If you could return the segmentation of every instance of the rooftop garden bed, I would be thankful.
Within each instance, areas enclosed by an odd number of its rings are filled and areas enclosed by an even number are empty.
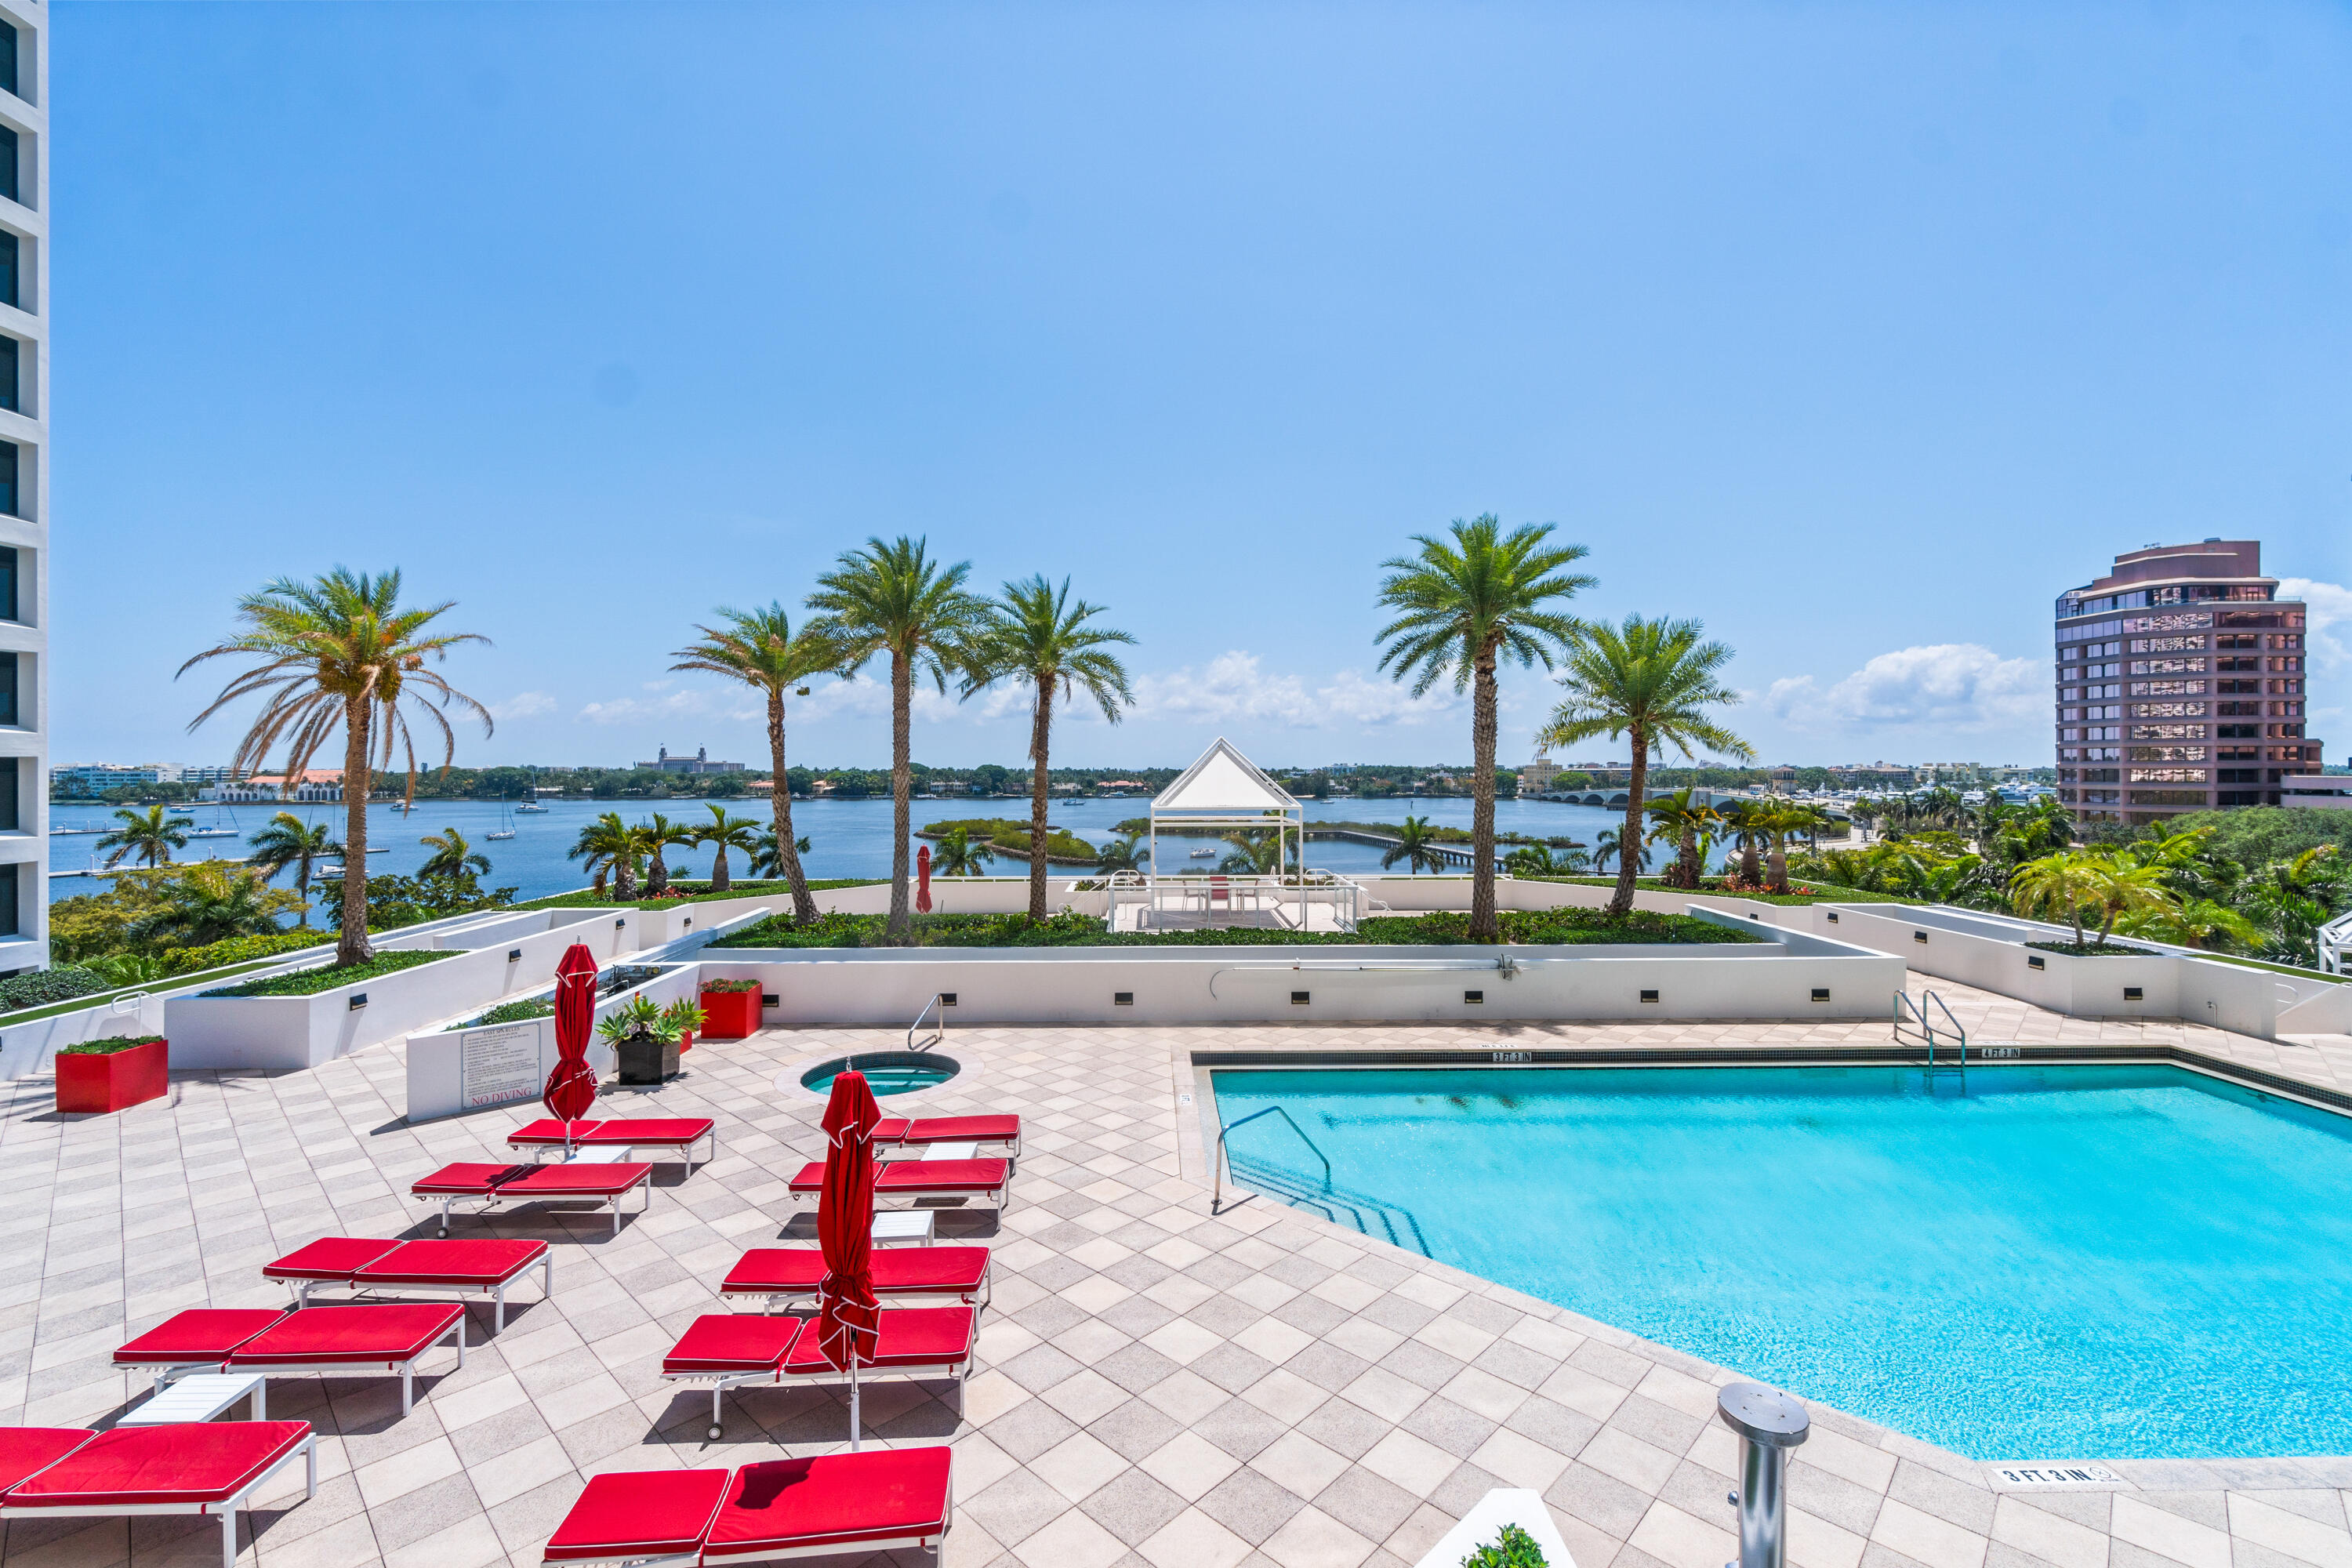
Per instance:
[[[790,884],[782,880],[735,881],[724,891],[711,892],[707,882],[673,881],[670,892],[662,898],[623,900],[589,889],[530,900],[511,906],[516,910],[582,907],[660,910],[681,904],[759,896],[790,897]],[[887,879],[843,879],[811,881],[808,885],[813,891],[884,884]]]
[[[2072,957],[2118,956],[2157,957],[2176,956],[2150,949],[2126,945],[2113,942],[2099,943],[2095,940],[2079,945],[2066,941],[2029,941],[2022,944],[2035,950],[2058,953]]]
[[[1657,878],[1638,878],[1636,890],[1673,895],[1733,897],[1777,906],[1808,906],[1819,903],[1859,903],[1880,902],[1905,904],[1919,902],[1892,895],[1843,887],[1810,879],[1791,879],[1791,892],[1780,894],[1727,887],[1721,879],[1703,880],[1697,889],[1685,889],[1667,884]],[[1617,880],[1612,877],[1570,877],[1567,878],[1518,878],[1521,881],[1543,880],[1613,889]]]
[[[908,946],[950,948],[1428,945],[1468,943],[1468,915],[1457,911],[1364,919],[1355,932],[1303,932],[1248,927],[1148,933],[1111,932],[1101,919],[1067,912],[1033,922],[1025,914],[917,916]],[[1531,945],[1589,944],[1736,944],[1765,942],[1764,936],[1687,916],[1637,911],[1618,919],[1594,910],[1571,909],[1548,911],[1501,911],[1498,918],[1505,943]],[[886,919],[878,915],[827,914],[803,925],[781,916],[720,938],[705,951],[735,948],[879,948],[894,945],[886,939]]]
[[[370,980],[459,954],[455,951],[429,950],[403,950],[381,952],[365,963],[346,966],[331,965],[264,978],[241,986],[204,992],[205,997],[236,998],[309,995]]]

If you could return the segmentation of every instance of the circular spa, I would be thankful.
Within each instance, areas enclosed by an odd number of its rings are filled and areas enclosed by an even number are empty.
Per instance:
[[[871,1092],[879,1099],[936,1087],[954,1078],[961,1071],[961,1063],[932,1052],[889,1051],[864,1053],[829,1059],[803,1071],[798,1079],[803,1088],[821,1096],[829,1093],[833,1080],[844,1071],[856,1070],[865,1076]]]

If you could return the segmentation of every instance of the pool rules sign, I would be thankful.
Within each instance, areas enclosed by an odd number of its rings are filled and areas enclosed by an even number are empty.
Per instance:
[[[534,1022],[471,1030],[465,1033],[460,1049],[462,1100],[468,1110],[537,1099],[544,1081],[540,1060],[541,1026]]]

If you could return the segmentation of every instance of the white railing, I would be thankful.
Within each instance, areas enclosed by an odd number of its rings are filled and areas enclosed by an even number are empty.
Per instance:
[[[1350,931],[1357,928],[1364,904],[1363,889],[1350,880],[1310,872],[1303,882],[1297,876],[1196,874],[1154,877],[1147,873],[1124,871],[1113,875],[1108,885],[1108,916],[1112,931],[1132,931],[1238,925]]]
[[[2345,959],[2347,949],[2352,949],[2352,912],[2347,912],[2321,927],[2317,934],[2317,942],[2320,967],[2328,973],[2341,974],[2345,973]]]

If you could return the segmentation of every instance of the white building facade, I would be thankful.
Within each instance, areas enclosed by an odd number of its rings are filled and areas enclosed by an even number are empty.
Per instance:
[[[38,967],[47,963],[47,653],[50,496],[47,448],[49,388],[47,210],[50,189],[47,119],[48,7],[36,0],[0,0],[0,973]]]

